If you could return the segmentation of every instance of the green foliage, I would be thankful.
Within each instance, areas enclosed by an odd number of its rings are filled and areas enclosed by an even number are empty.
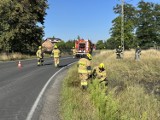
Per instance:
[[[152,3],[141,1],[140,3],[139,1],[138,8],[138,19],[139,19],[138,23],[137,32],[136,30],[137,39],[141,41],[140,42],[139,44],[143,47],[141,48],[146,48],[153,47],[153,41],[154,41],[158,42],[160,39],[158,38],[159,34],[159,26],[160,28],[159,20],[160,14],[158,13],[160,10],[160,5],[157,5]]]
[[[134,36],[133,32],[135,24],[135,13],[136,13],[135,9],[132,5],[128,4],[125,4],[124,7],[124,12],[125,10],[124,17],[124,39],[125,49],[131,48],[133,46],[133,42]],[[112,22],[113,23],[113,27],[111,29],[111,37],[112,38],[108,40],[110,41],[106,43],[108,44],[109,42],[109,45],[106,46],[110,46],[110,48],[114,48],[113,47],[121,45],[121,7],[122,6],[118,5],[114,8],[114,12],[117,14],[118,14],[120,15],[116,17]],[[111,41],[112,40],[113,41],[112,43],[114,43],[111,47]]]
[[[154,46],[153,41],[157,44],[155,45],[160,45],[160,6],[159,4],[155,4],[151,2],[144,2],[143,0],[139,2],[137,7],[136,8],[129,4],[125,4],[124,7],[124,43],[125,49],[133,48],[138,45],[139,45],[143,48],[149,48]],[[119,15],[112,21],[113,25],[114,26],[110,29],[111,31],[111,37],[107,43],[106,41],[107,46],[109,46],[109,48],[112,48],[116,46],[121,44],[121,5],[116,5],[116,7],[114,7],[114,13]]]
[[[62,41],[55,44],[57,45],[59,49],[65,49],[66,48],[65,43],[62,39]]]
[[[99,120],[113,120],[118,119],[118,106],[117,102],[113,99],[113,97],[111,93],[107,95],[106,94],[106,88],[108,87],[104,88],[100,88],[103,87],[99,84],[98,80],[94,80],[92,84],[89,87],[89,91],[91,95],[90,94],[91,98],[91,101],[93,101],[93,103],[97,109],[98,111],[99,116]]]
[[[1,15],[0,24],[0,49],[1,51],[16,52],[24,52],[22,53],[31,52],[36,52],[34,51],[35,49],[34,48],[41,44],[41,42],[43,35],[43,27],[42,27],[37,24],[42,24],[43,26],[44,21],[44,17],[46,14],[47,4],[47,0],[38,0],[40,1],[34,0],[36,1],[30,0],[25,0],[21,1],[17,0],[12,1],[10,0],[1,0],[0,3],[0,17]]]
[[[60,107],[61,115],[61,119],[64,120],[99,120],[97,112],[93,105],[89,100],[88,94],[86,90],[86,92],[81,90],[79,86],[80,84],[78,77],[77,71],[75,70],[77,67],[75,64],[74,67],[69,70],[68,74],[65,79],[63,85],[61,96],[61,109]]]
[[[109,49],[114,49],[118,46],[119,46],[120,43],[119,43],[112,37],[110,38],[106,41],[105,42],[106,48]]]
[[[61,42],[57,43],[58,48],[60,49],[62,54],[67,54],[65,53],[70,54],[72,54],[72,51],[71,50],[74,45],[75,45],[75,41],[74,40],[70,40],[66,41],[66,42],[62,40]]]
[[[82,38],[78,35],[77,38],[78,40]]]
[[[105,47],[105,42],[104,44],[103,40],[98,40],[96,44],[96,49],[104,49]]]
[[[75,40],[68,40],[66,43],[66,48],[71,49],[72,49],[73,46],[74,48],[75,44]]]

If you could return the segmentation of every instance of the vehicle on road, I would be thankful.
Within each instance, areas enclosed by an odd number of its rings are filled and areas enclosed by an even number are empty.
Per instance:
[[[76,56],[77,57],[82,57],[86,56],[87,53],[90,53],[91,54],[93,50],[94,44],[90,41],[92,40],[86,39],[88,40],[83,39],[79,39],[75,41]]]

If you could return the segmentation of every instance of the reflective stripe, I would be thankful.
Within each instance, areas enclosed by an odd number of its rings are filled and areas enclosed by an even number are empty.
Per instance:
[[[94,70],[96,70],[96,78],[100,79],[98,80],[103,80],[107,77],[105,69],[104,71],[100,71],[99,67],[95,67]]]
[[[90,66],[90,61],[85,58],[81,58],[78,62],[78,73],[87,73],[87,74],[92,72],[89,70],[87,70],[87,66]]]
[[[78,64],[79,65],[78,69],[78,73],[87,73],[86,64],[85,62],[81,61],[79,61]]]
[[[78,64],[84,66],[86,66],[86,63],[81,61],[79,61]]]
[[[81,81],[81,86],[84,86],[82,85],[87,86],[88,82],[87,84],[87,81]]]
[[[54,57],[59,57],[60,52],[57,48],[56,50],[53,50]]]
[[[88,73],[88,71],[86,70],[78,69],[78,73]]]
[[[90,70],[87,71],[90,75],[92,71]]]
[[[42,53],[41,50],[38,50],[36,53],[37,57],[41,58],[42,57]]]

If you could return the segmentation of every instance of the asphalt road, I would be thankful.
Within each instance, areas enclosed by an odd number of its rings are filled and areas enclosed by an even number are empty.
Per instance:
[[[0,120],[26,120],[28,115],[39,94],[44,87],[47,82],[47,81],[52,78],[50,77],[62,68],[75,61],[77,61],[77,59],[73,59],[72,57],[64,57],[66,58],[61,58],[60,62],[60,66],[59,68],[55,68],[53,64],[53,62],[51,58],[45,59],[45,65],[43,66],[38,67],[36,64],[36,59],[34,60],[29,60],[21,61],[22,65],[22,69],[17,67],[18,61],[2,63],[0,63]]]

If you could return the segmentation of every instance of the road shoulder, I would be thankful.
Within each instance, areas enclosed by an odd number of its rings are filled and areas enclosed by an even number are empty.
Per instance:
[[[41,99],[39,104],[36,109],[36,110],[32,119],[35,120],[60,120],[59,113],[59,107],[60,95],[62,83],[66,75],[67,75],[68,67],[66,68],[65,69],[60,72],[62,73],[60,73],[54,77],[51,83],[46,90],[46,91],[42,97],[42,99]]]

